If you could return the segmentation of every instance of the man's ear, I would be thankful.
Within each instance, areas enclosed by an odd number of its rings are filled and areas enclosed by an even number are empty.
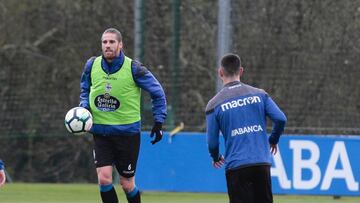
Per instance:
[[[220,78],[223,78],[224,76],[224,71],[222,67],[221,66],[218,70],[218,74]]]
[[[123,42],[121,40],[118,45],[118,50],[117,50],[120,54],[120,52],[123,48]]]
[[[241,77],[242,76],[244,72],[244,68],[242,67],[240,67],[239,76]]]

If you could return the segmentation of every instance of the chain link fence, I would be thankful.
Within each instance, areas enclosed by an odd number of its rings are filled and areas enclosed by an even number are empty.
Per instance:
[[[7,163],[10,174],[15,176],[14,180],[33,181],[94,181],[91,157],[91,137],[70,137],[62,123],[67,110],[78,105],[80,76],[85,62],[89,57],[101,54],[100,35],[108,27],[118,28],[123,34],[126,55],[134,56],[134,3],[130,1],[99,2],[83,0],[77,1],[61,0],[49,1],[42,0],[32,1],[19,0],[15,1],[0,1],[0,110],[0,155]],[[245,74],[242,81],[266,90],[285,112],[288,118],[286,133],[297,134],[360,134],[360,81],[359,55],[360,51],[360,2],[355,0],[337,1],[326,0],[320,1],[231,1],[231,51],[237,53],[242,57]],[[216,83],[218,16],[218,4],[214,1],[181,1],[179,16],[173,15],[172,1],[144,0],[144,51],[143,62],[153,73],[164,87],[168,102],[168,118],[165,124],[165,130],[169,130],[184,121],[186,131],[205,131],[205,119],[204,110],[208,101],[216,92]],[[143,130],[149,130],[153,122],[149,96],[144,92],[142,113]],[[174,50],[174,37],[173,20],[176,16],[180,19],[179,34],[178,66],[172,63]],[[74,171],[71,163],[84,170]],[[39,167],[45,164],[46,173]]]

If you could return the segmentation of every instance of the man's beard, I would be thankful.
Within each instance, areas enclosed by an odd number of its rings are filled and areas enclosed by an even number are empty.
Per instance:
[[[103,53],[103,54],[106,60],[107,59],[111,60],[117,57],[116,56],[116,55],[114,51],[110,50],[110,53],[109,50],[108,50]]]

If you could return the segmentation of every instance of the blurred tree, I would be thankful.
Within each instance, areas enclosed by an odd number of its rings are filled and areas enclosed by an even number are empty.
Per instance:
[[[68,138],[63,125],[64,116],[67,110],[78,105],[80,76],[87,58],[100,54],[100,35],[107,27],[117,27],[123,34],[126,54],[133,57],[134,9],[133,1],[56,0],[52,1],[42,0],[18,0],[10,1],[0,0],[0,128],[0,156],[13,160],[8,168],[16,181],[94,181],[90,140],[86,137]],[[358,0],[333,1],[329,0],[289,1],[244,0],[231,2],[231,20],[233,27],[232,50],[242,57],[245,68],[244,82],[257,86],[268,91],[286,112],[289,119],[286,133],[303,133],[360,134],[360,88],[360,70],[358,66],[360,62],[360,4]],[[185,121],[185,131],[204,131],[204,109],[207,102],[214,94],[216,77],[217,4],[213,1],[200,0],[196,1],[181,0],[181,24],[180,69],[178,75],[177,84],[173,84],[171,68],[171,38],[172,30],[171,1],[149,0],[145,2],[146,23],[144,64],[150,69],[164,86],[169,104],[178,103],[176,114],[177,121]],[[148,130],[152,120],[151,112],[144,109],[143,122],[144,130]],[[176,85],[180,93],[172,97],[172,85]],[[69,165],[74,164],[78,170],[74,171]],[[143,99],[151,99],[145,94]]]

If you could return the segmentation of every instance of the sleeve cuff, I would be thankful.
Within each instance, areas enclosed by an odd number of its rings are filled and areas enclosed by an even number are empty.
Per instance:
[[[270,144],[274,144],[274,145],[278,144],[279,139],[277,139],[273,136],[270,136],[269,138],[269,142]]]

